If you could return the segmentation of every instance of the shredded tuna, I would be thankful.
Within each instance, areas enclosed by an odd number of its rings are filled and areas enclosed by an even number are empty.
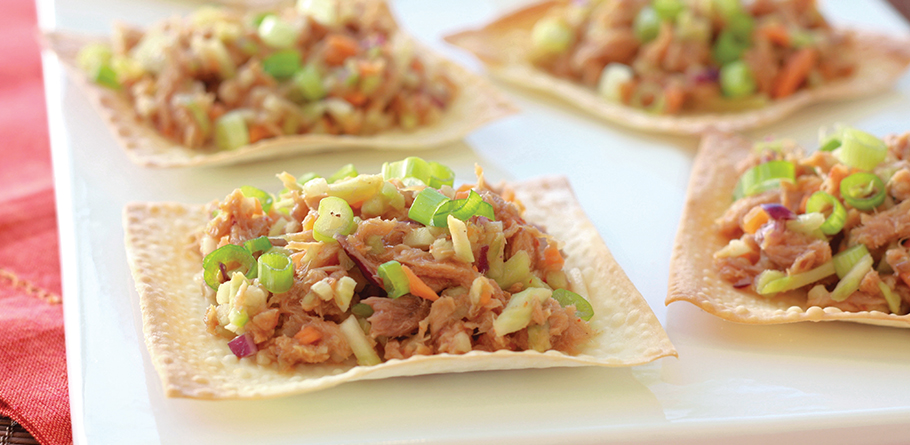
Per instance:
[[[409,295],[405,295],[396,299],[373,297],[361,301],[374,309],[374,314],[367,319],[371,324],[371,336],[400,337],[410,335],[417,330],[419,322],[425,318],[430,312],[430,302],[421,298]]]
[[[850,232],[850,245],[864,244],[871,249],[874,249],[900,239],[910,237],[910,201],[905,201],[890,209],[874,215],[864,214],[861,218],[861,224]]]

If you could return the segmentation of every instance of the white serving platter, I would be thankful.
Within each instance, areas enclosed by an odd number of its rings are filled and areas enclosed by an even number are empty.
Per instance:
[[[721,321],[684,302],[664,307],[670,253],[698,140],[651,135],[601,123],[557,102],[503,86],[524,112],[479,130],[452,147],[414,153],[451,165],[459,177],[470,179],[475,161],[484,166],[488,179],[523,179],[554,173],[566,174],[613,254],[652,307],[679,351],[679,358],[667,358],[648,365],[623,369],[574,368],[439,375],[353,383],[315,393],[272,400],[212,402],[165,398],[142,339],[138,307],[124,252],[121,209],[129,200],[201,202],[221,197],[240,184],[275,189],[278,171],[329,173],[351,161],[362,171],[378,171],[383,161],[405,156],[402,152],[347,151],[223,168],[149,170],[131,164],[82,93],[66,77],[53,56],[45,55],[45,74],[59,219],[70,396],[75,444],[414,443],[728,443],[808,442],[817,443],[905,443],[910,411],[910,330],[844,323],[748,326]],[[910,76],[904,76],[893,91],[862,100],[813,106],[782,123],[751,132],[750,136],[787,135],[811,146],[819,128],[839,121],[877,134],[910,131]],[[397,0],[392,5],[404,27],[421,40],[475,70],[483,70],[473,58],[441,41],[441,35],[481,24],[525,2],[516,0]],[[170,0],[37,0],[41,28],[108,33],[113,19],[144,25],[203,4]],[[883,1],[828,0],[823,7],[836,23],[907,33],[908,25]]]

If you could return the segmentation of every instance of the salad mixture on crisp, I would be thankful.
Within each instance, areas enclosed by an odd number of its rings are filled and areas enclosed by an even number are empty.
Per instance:
[[[813,0],[758,0],[747,2],[736,0],[583,0],[562,3],[549,9],[534,25],[531,33],[532,47],[528,55],[535,66],[561,78],[566,78],[594,89],[602,98],[659,114],[676,114],[686,111],[710,112],[732,111],[762,107],[772,100],[788,97],[801,89],[815,87],[852,74],[857,62],[847,49],[852,45],[851,34],[830,27]]]
[[[421,56],[410,39],[399,30],[385,4],[378,1],[324,1],[300,0],[296,6],[267,12],[241,12],[226,8],[206,7],[185,18],[172,18],[145,30],[116,26],[111,43],[94,43],[84,46],[78,55],[79,65],[94,83],[126,94],[139,119],[152,126],[169,140],[202,151],[235,149],[265,139],[294,134],[371,135],[392,129],[411,130],[436,123],[460,91],[444,71]]]
[[[565,272],[560,242],[522,218],[522,206],[508,190],[487,185],[479,168],[477,184],[454,187],[454,172],[440,164],[413,157],[383,165],[381,174],[360,174],[349,164],[327,179],[310,174],[296,178],[287,172],[277,175],[286,189],[275,195],[249,186],[236,189],[223,200],[210,204],[211,217],[197,238],[203,258],[203,294],[211,303],[204,317],[209,334],[223,337],[237,357],[253,357],[256,363],[289,371],[297,364],[350,362],[367,365],[419,355],[462,354],[475,350],[556,350],[571,354],[595,333],[587,322],[594,314],[582,276]]]
[[[899,315],[907,314],[910,307],[910,213],[910,133],[881,139],[858,129],[843,127],[823,137],[819,149],[806,156],[794,142],[782,140],[758,142],[749,157],[740,166],[741,175],[734,191],[732,205],[715,223],[715,228],[729,242],[714,254],[714,265],[720,277],[739,289],[749,289],[762,296],[772,298],[781,293],[798,290],[807,292],[807,306],[834,307],[847,312],[877,311]]]

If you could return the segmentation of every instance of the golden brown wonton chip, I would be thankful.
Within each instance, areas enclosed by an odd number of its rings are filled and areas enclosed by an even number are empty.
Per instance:
[[[393,130],[370,136],[311,134],[304,134],[266,139],[231,151],[218,151],[213,144],[202,149],[191,149],[164,137],[151,126],[141,122],[126,95],[92,83],[77,65],[77,55],[80,49],[88,43],[107,41],[104,37],[61,32],[48,32],[43,37],[44,46],[56,53],[70,75],[99,111],[133,162],[147,167],[182,167],[208,165],[224,165],[308,153],[350,148],[370,148],[386,150],[414,150],[438,147],[461,139],[475,129],[494,120],[517,112],[517,108],[486,80],[435,53],[428,48],[415,43],[415,51],[428,66],[440,66],[457,85],[457,95],[439,121],[433,125],[420,127],[412,131]]]
[[[810,104],[866,96],[889,88],[900,76],[910,63],[910,38],[891,36],[869,32],[854,32],[855,45],[854,52],[859,54],[857,70],[852,76],[812,89],[802,89],[784,99],[772,101],[767,107],[734,113],[704,113],[690,112],[677,115],[659,115],[602,99],[594,90],[566,79],[556,77],[532,65],[528,57],[531,41],[530,34],[535,23],[561,1],[545,1],[514,11],[478,29],[469,30],[446,36],[445,40],[475,54],[487,67],[491,75],[509,83],[559,98],[603,120],[637,129],[674,134],[699,134],[710,128],[722,131],[737,131],[762,126],[781,119]]]
[[[666,304],[678,301],[687,301],[714,315],[730,321],[754,324],[775,324],[805,321],[820,321],[843,320],[899,327],[910,327],[910,315],[895,315],[876,311],[846,312],[834,307],[807,307],[807,290],[798,290],[780,293],[772,298],[765,298],[747,289],[737,289],[721,278],[713,264],[713,254],[727,244],[728,240],[715,230],[714,221],[723,214],[731,204],[732,194],[739,177],[736,165],[748,156],[754,143],[739,136],[717,132],[709,132],[703,139],[693,167],[686,200],[676,238],[670,266],[669,288]]]
[[[464,355],[417,356],[404,360],[390,360],[375,366],[333,365],[299,365],[291,373],[282,373],[274,367],[258,366],[252,358],[238,360],[230,350],[226,341],[207,332],[202,318],[208,304],[201,292],[202,283],[198,279],[202,258],[190,247],[192,234],[203,226],[207,219],[202,206],[170,203],[132,203],[124,209],[127,254],[139,296],[147,348],[168,396],[214,399],[275,397],[327,388],[350,381],[439,373],[510,369],[585,366],[621,367],[639,365],[667,356],[676,356],[676,351],[649,306],[616,262],[577,202],[565,178],[547,178],[515,184],[516,195],[527,207],[525,215],[528,220],[546,226],[551,234],[565,242],[566,270],[577,269],[584,279],[595,315],[589,322],[597,332],[581,349],[581,354],[570,356],[556,351],[494,352],[474,351]]]

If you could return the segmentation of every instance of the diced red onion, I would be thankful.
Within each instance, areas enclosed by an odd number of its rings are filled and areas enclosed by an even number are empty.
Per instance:
[[[347,255],[356,265],[366,280],[371,284],[380,288],[383,288],[383,284],[381,279],[377,273],[377,266],[370,261],[361,253],[354,248],[344,235],[336,235],[335,238]]]
[[[379,46],[383,45],[386,41],[386,37],[381,34],[372,34],[364,38],[361,42],[361,46],[366,49],[368,49]]]
[[[489,250],[489,245],[483,245],[480,249],[480,254],[475,263],[476,268],[481,274],[485,274],[489,269],[489,265],[487,257],[487,254]]]
[[[786,207],[780,204],[762,204],[761,206],[764,211],[773,219],[778,220],[792,220],[797,218],[796,214]]]
[[[246,334],[236,337],[228,343],[231,350],[238,358],[242,358],[250,356],[256,353],[258,349],[250,334]]]
[[[718,82],[719,78],[719,69],[711,67],[713,68],[707,68],[703,70],[694,76],[694,81],[697,83],[713,83]]]
[[[753,282],[753,279],[746,277],[742,279],[733,284],[733,287],[738,289],[743,288],[750,286]]]

